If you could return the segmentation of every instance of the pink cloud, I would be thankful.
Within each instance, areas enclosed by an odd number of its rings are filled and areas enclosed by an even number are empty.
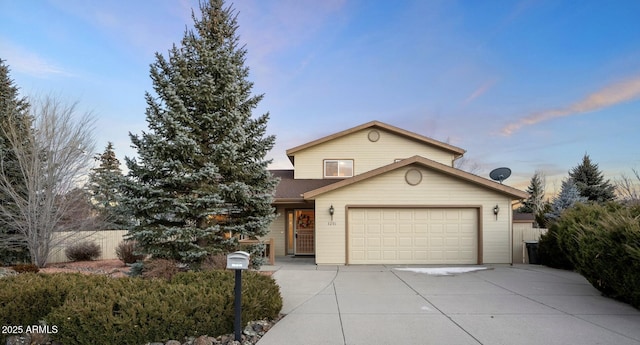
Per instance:
[[[567,107],[546,110],[533,113],[515,122],[510,123],[503,127],[501,131],[502,134],[508,136],[526,126],[534,125],[538,123],[551,120],[557,118],[579,115],[636,99],[640,97],[640,75],[636,77],[610,85],[589,95],[575,103]]]

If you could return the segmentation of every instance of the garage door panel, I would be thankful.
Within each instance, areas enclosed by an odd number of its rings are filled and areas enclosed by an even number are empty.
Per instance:
[[[412,237],[400,237],[398,240],[398,246],[402,248],[413,247],[414,241]]]
[[[383,251],[383,259],[387,261],[394,261],[398,259],[398,257],[399,253],[396,251]]]
[[[397,234],[398,232],[399,225],[397,224],[384,224],[383,227],[383,233],[386,234]]]
[[[360,209],[354,208],[349,211],[349,263],[358,264],[475,264],[477,260],[477,209],[453,208],[449,209],[435,208],[402,208]]]
[[[396,237],[384,237],[382,243],[383,241],[383,246],[386,248],[390,247],[393,248],[397,248],[398,246],[398,242]]]
[[[427,248],[427,246],[429,242],[427,238],[425,237],[417,237],[413,238],[413,240],[414,243],[416,248]]]
[[[368,248],[377,248],[381,247],[381,239],[378,237],[369,237],[365,239],[367,249]]]

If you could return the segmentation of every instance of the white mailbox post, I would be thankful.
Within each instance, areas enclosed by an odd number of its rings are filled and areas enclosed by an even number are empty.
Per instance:
[[[250,257],[249,253],[242,251],[237,251],[227,255],[227,269],[235,270],[235,284],[234,291],[235,295],[234,302],[234,310],[235,314],[234,327],[234,335],[236,341],[241,341],[242,320],[241,319],[241,303],[242,281],[242,270],[248,269],[249,265]]]

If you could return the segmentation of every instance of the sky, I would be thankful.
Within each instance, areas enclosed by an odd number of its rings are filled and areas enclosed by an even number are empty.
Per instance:
[[[276,145],[269,155],[274,169],[292,168],[285,154],[287,149],[376,119],[465,149],[466,165],[485,178],[496,167],[509,167],[514,173],[503,183],[525,190],[536,170],[545,174],[547,195],[558,192],[562,181],[587,153],[609,180],[615,180],[640,168],[640,1],[550,1],[322,0],[235,0],[231,5],[237,10],[240,41],[245,44],[254,94],[265,94],[254,115],[269,113],[268,133],[276,136]],[[144,93],[153,91],[148,69],[158,53],[165,55],[192,25],[191,8],[198,15],[198,0],[121,0],[99,1],[73,0],[0,0],[0,56],[11,69],[11,76],[23,96],[53,95],[68,102],[78,102],[78,110],[90,112],[96,117],[96,152],[102,152],[110,140],[120,161],[135,156],[128,133],[139,134],[146,129]]]

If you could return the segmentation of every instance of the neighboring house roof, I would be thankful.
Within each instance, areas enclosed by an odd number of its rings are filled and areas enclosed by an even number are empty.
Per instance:
[[[456,158],[461,157],[466,151],[458,147],[430,138],[384,123],[377,121],[372,121],[328,136],[327,136],[293,148],[287,150],[286,153],[292,163],[294,154],[297,152],[305,149],[337,138],[342,137],[361,130],[369,128],[376,128],[388,131],[395,134],[429,145],[434,146],[454,154]]]
[[[302,197],[303,193],[329,185],[340,181],[341,180],[329,179],[294,179],[294,170],[270,170],[273,176],[280,178],[280,181],[277,186],[274,203],[292,203],[305,201]]]
[[[513,221],[515,222],[526,223],[531,222],[531,223],[535,222],[535,217],[533,213],[527,213],[515,212],[514,210],[513,215]]]
[[[411,164],[416,164],[454,177],[510,196],[516,199],[524,199],[528,197],[528,193],[478,176],[431,160],[420,156],[414,156],[376,169],[375,169],[335,183],[309,191],[303,194],[304,199],[309,199],[313,200],[318,195],[362,181]]]

